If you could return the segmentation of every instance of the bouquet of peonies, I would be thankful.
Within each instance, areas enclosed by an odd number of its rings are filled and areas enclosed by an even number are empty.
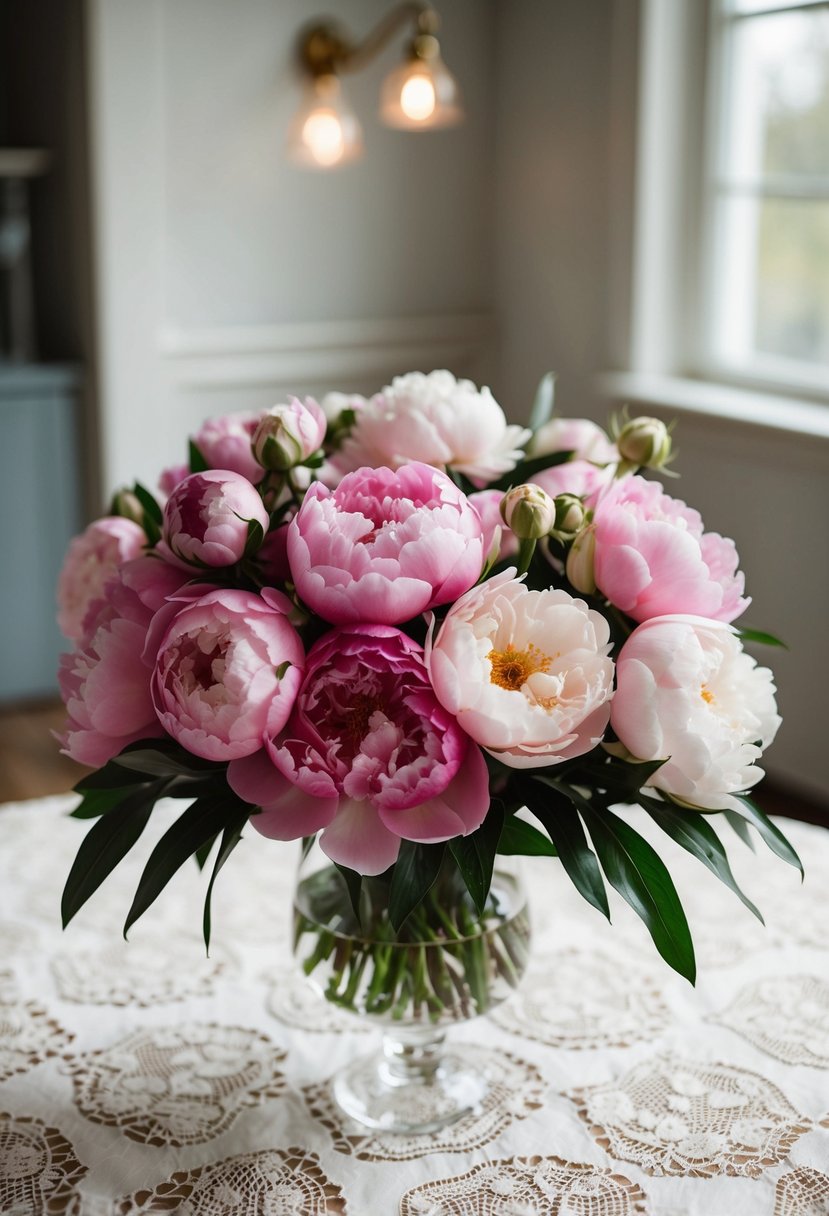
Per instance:
[[[552,418],[553,377],[541,384],[528,429],[508,424],[491,392],[442,372],[401,376],[370,399],[334,394],[207,422],[191,441],[189,464],[162,474],[163,507],[141,484],[116,494],[110,512],[72,542],[59,582],[60,624],[76,648],[62,659],[60,681],[69,719],[60,741],[66,754],[97,770],[80,781],[77,817],[95,819],[69,874],[62,905],[65,925],[138,839],[159,799],[181,798],[186,808],[153,849],[126,918],[127,930],[189,858],[213,865],[205,900],[204,933],[209,942],[212,884],[249,822],[265,838],[317,842],[343,880],[357,921],[373,916],[372,935],[386,941],[471,940],[474,919],[485,917],[495,854],[555,854],[582,896],[608,916],[607,882],[641,915],[666,962],[692,981],[696,970],[690,933],[676,890],[661,859],[615,804],[638,803],[664,832],[708,867],[760,916],[736,884],[714,823],[723,820],[747,842],[749,823],[780,858],[800,866],[792,847],[746,794],[763,775],[756,762],[779,726],[771,673],[743,651],[742,639],[774,643],[774,638],[732,625],[747,606],[734,542],[704,530],[700,515],[638,471],[664,469],[670,458],[671,436],[659,420],[620,418],[610,438],[589,420]],[[466,922],[450,920],[441,893],[454,883],[466,892]],[[390,1001],[379,954],[373,974],[376,998]],[[307,970],[324,957],[320,938]]]

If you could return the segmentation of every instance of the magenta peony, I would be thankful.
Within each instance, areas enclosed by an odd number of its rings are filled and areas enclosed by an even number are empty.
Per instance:
[[[484,556],[482,523],[478,513],[447,476],[424,464],[410,464],[394,472],[386,468],[362,469],[346,476],[333,492],[318,483],[312,485],[288,530],[288,555],[298,595],[314,611],[335,625],[367,620],[396,625],[430,608],[453,599],[474,584],[480,573]]]
[[[288,718],[302,678],[304,655],[302,644],[288,617],[293,605],[281,592],[266,589],[259,595],[244,591],[219,589],[187,602],[173,617],[159,640],[151,693],[159,719],[165,730],[192,753],[210,760],[224,761],[252,754],[281,729]]]
[[[101,598],[105,583],[126,562],[138,557],[146,543],[146,537],[142,528],[131,520],[119,517],[106,517],[92,522],[84,532],[71,541],[58,579],[58,624],[65,637],[79,642],[85,634],[85,619],[91,607]]]
[[[772,673],[746,654],[732,628],[723,623],[690,616],[667,616],[647,621],[632,632],[617,658],[617,689],[612,708],[611,723],[623,746],[638,760],[665,760],[648,784],[694,806],[712,810],[740,808],[733,795],[754,786],[764,774],[755,763],[775,735],[781,721],[776,710]]]
[[[230,765],[229,781],[239,795],[265,808],[252,822],[266,835],[281,838],[308,835],[324,827],[320,845],[331,859],[365,874],[379,874],[396,860],[401,838],[424,842],[442,841],[472,831],[481,824],[489,806],[488,775],[482,755],[437,700],[428,681],[421,648],[404,633],[380,624],[329,631],[308,653],[305,678],[285,733],[268,748],[273,766],[268,770],[260,757]],[[289,786],[302,792],[304,800],[296,797]]]
[[[744,576],[737,571],[738,557],[734,542],[717,534],[704,532],[700,515],[684,503],[665,494],[661,485],[633,474],[614,483],[597,501],[592,528],[594,540],[594,575],[596,585],[611,603],[639,622],[666,614],[690,614],[730,622],[742,613],[750,601],[743,598]]]
[[[165,505],[163,543],[167,555],[189,564],[204,567],[219,567],[233,565],[244,556],[248,540],[248,522],[255,521],[266,533],[269,523],[269,516],[257,491],[249,481],[238,473],[226,470],[211,470],[186,477],[173,491]]]
[[[529,591],[511,568],[469,592],[451,608],[426,655],[431,681],[438,699],[469,735],[509,767],[545,767],[585,753],[600,743],[609,719],[613,679],[608,626],[605,618],[562,590]]]

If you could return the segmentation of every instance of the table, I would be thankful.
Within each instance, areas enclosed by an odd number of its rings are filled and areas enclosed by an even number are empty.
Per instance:
[[[387,1216],[524,1216],[534,1212],[571,1216],[819,1216],[829,1209],[829,832],[787,821],[784,828],[807,865],[807,882],[760,846],[756,856],[734,837],[731,851],[737,877],[768,916],[765,930],[701,865],[664,838],[658,842],[688,909],[701,971],[696,990],[667,970],[631,910],[614,900],[612,929],[572,891],[555,858],[526,863],[534,918],[534,959],[522,990],[490,1017],[452,1029],[452,1036],[478,1046],[495,1082],[495,1100],[440,1134],[399,1138],[347,1125],[332,1104],[327,1080],[338,1066],[373,1043],[370,1030],[318,1000],[292,971],[288,942],[289,907],[298,848],[260,839],[251,829],[216,883],[213,905],[214,947],[207,959],[199,935],[204,875],[189,863],[124,943],[119,932],[142,864],[169,817],[169,806],[158,807],[144,839],[62,935],[58,908],[63,879],[87,825],[66,817],[76,798],[68,796],[0,808],[0,1211],[18,1216],[125,1216],[161,1212],[189,1216]],[[656,843],[658,832],[631,810],[636,826]]]

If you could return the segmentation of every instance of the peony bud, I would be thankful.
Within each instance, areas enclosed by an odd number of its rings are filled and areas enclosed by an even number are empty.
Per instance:
[[[311,397],[302,402],[294,396],[289,403],[277,405],[262,418],[253,434],[251,446],[254,458],[265,469],[281,472],[285,472],[308,459],[322,444],[326,431],[326,418],[320,406]]]
[[[658,419],[642,416],[626,422],[618,434],[617,445],[623,460],[633,467],[661,468],[670,460],[672,443],[670,434],[664,422]]]
[[[585,510],[584,505],[580,497],[569,493],[563,493],[556,496],[554,500],[556,514],[554,527],[552,531],[560,540],[571,540],[583,528],[585,521]]]
[[[595,532],[593,525],[587,525],[576,537],[568,553],[566,561],[566,571],[567,579],[575,590],[585,594],[594,594],[596,590],[594,571]]]
[[[143,527],[144,519],[144,509],[134,492],[126,488],[120,488],[113,496],[110,508],[110,515],[128,519]]]
[[[537,540],[549,534],[556,522],[556,502],[539,486],[533,483],[525,483],[509,490],[503,497],[500,507],[501,515],[507,525],[520,540]]]

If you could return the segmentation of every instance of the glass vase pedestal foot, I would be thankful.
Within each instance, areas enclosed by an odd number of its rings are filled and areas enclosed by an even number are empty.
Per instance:
[[[402,1028],[386,1031],[383,1038],[382,1054],[373,1053],[354,1060],[335,1076],[332,1088],[334,1097],[345,1113],[358,1122],[373,1129],[397,1133],[424,1134],[436,1131],[479,1109],[487,1092],[487,1081],[480,1071],[480,1062],[466,1056],[462,1046],[444,1050],[445,1033],[432,1027]]]

